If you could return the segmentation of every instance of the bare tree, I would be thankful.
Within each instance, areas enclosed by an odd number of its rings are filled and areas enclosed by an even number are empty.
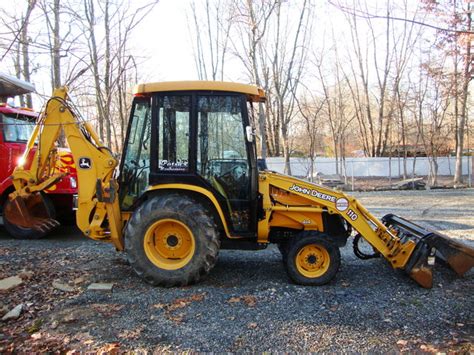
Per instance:
[[[224,80],[226,57],[228,51],[230,31],[232,26],[232,19],[234,11],[232,2],[225,2],[221,0],[216,0],[211,5],[210,0],[206,0],[204,9],[205,13],[203,14],[193,1],[190,5],[192,17],[192,21],[188,20],[190,34],[192,38],[194,59],[199,80]]]
[[[380,156],[384,154],[386,149],[390,126],[389,118],[391,115],[392,107],[388,107],[388,86],[389,82],[390,68],[393,58],[393,46],[390,35],[391,23],[388,17],[385,23],[385,28],[383,40],[377,40],[378,35],[375,31],[374,25],[370,19],[366,19],[365,24],[368,29],[367,35],[370,37],[370,47],[363,48],[363,43],[361,39],[359,20],[355,13],[350,14],[346,14],[346,20],[350,23],[351,33],[351,37],[353,46],[351,49],[355,55],[355,63],[351,61],[352,79],[356,84],[352,86],[352,92],[355,96],[354,101],[358,106],[358,113],[356,116],[359,121],[364,142],[364,149],[369,156]],[[370,75],[375,76],[375,80],[377,87],[377,95],[371,93],[375,91],[371,88]],[[354,2],[354,7],[363,5]],[[385,13],[390,14],[388,5]],[[379,44],[383,45],[383,49],[378,48]],[[372,57],[368,57],[371,53]]]
[[[454,101],[455,121],[455,147],[456,159],[454,181],[455,184],[462,184],[462,160],[467,121],[468,101],[468,94],[469,84],[472,78],[471,37],[472,39],[472,10],[470,1],[450,0],[439,1],[429,0],[424,0],[426,10],[435,15],[438,19],[442,19],[448,25],[443,29],[438,29],[438,45],[442,46],[446,51],[452,57],[454,70],[453,76],[455,91]]]
[[[126,120],[125,111],[128,107],[126,90],[129,85],[129,79],[134,77],[133,72],[136,68],[136,63],[128,48],[130,36],[133,30],[144,18],[158,1],[153,0],[138,8],[132,8],[129,2],[116,3],[110,0],[105,0],[97,5],[96,0],[83,0],[84,16],[82,20],[85,24],[84,28],[90,55],[90,67],[94,83],[93,87],[100,137],[109,147],[120,148],[124,135]],[[103,27],[103,36],[99,36],[95,29],[100,19]],[[115,95],[117,99],[118,109],[114,108],[112,104]],[[120,122],[113,122],[114,113],[118,115]],[[117,131],[116,124],[118,123],[119,131]]]
[[[39,6],[44,15],[47,32],[48,48],[50,53],[51,67],[50,65],[51,83],[51,87],[56,88],[62,86],[61,69],[62,69],[61,62],[64,55],[61,51],[64,51],[63,44],[66,42],[67,38],[70,34],[70,26],[68,30],[61,29],[61,23],[60,19],[62,10],[61,4],[61,0],[55,0],[51,1],[43,0],[39,2]]]
[[[290,155],[290,128],[291,122],[295,115],[295,96],[293,93],[297,92],[303,72],[307,54],[309,34],[310,32],[309,22],[310,16],[310,6],[309,1],[305,0],[298,10],[299,16],[293,36],[288,32],[289,24],[289,14],[286,12],[286,19],[283,19],[282,12],[282,5],[279,1],[276,8],[276,14],[273,44],[273,52],[270,57],[271,67],[271,78],[272,84],[271,89],[275,105],[276,117],[280,124],[283,149],[283,153],[285,160],[285,174],[291,174]]]
[[[280,0],[265,0],[257,2],[250,0],[233,0],[234,6],[237,38],[241,40],[237,41],[230,38],[233,50],[233,55],[240,59],[251,81],[258,86],[263,88],[269,95],[269,66],[267,62],[265,47],[265,38],[267,34],[271,19]],[[262,103],[259,103],[258,114],[258,129],[261,157],[265,159],[269,149],[271,154],[279,148],[279,128],[269,127],[267,119],[271,116],[271,110],[266,109]],[[269,103],[272,99],[268,97]]]
[[[317,69],[317,78],[322,88],[324,99],[324,109],[326,123],[329,128],[336,168],[336,174],[345,173],[346,140],[347,130],[349,126],[355,117],[354,111],[352,106],[347,98],[350,96],[350,92],[345,84],[344,75],[337,51],[337,45],[334,45],[333,50],[334,56],[329,56],[331,64],[324,70],[322,62],[322,56],[316,59],[315,65]],[[332,84],[329,84],[326,72],[331,73]]]
[[[0,16],[3,26],[8,29],[13,37],[10,42],[3,55],[2,60],[11,50],[15,53],[12,57],[15,69],[16,78],[22,78],[26,81],[31,82],[30,50],[29,49],[30,41],[28,29],[29,29],[30,19],[32,13],[36,5],[36,0],[28,0],[27,7],[24,14],[21,14],[20,19],[10,16],[4,11],[2,11]],[[33,106],[31,94],[26,94],[26,107],[32,108]],[[25,106],[25,98],[20,95],[20,102],[22,106]]]
[[[444,76],[442,68],[435,69],[435,65],[431,64],[422,66],[419,71],[425,71],[424,75],[420,75],[421,80],[418,86],[418,92],[414,100],[417,108],[415,115],[418,132],[429,160],[430,168],[430,186],[436,186],[438,181],[438,158],[440,154],[448,152],[447,143],[449,136],[452,132],[449,128],[448,121],[450,114],[449,110],[452,105],[452,99],[450,93],[452,89],[453,82]]]
[[[304,138],[307,149],[307,153],[310,159],[309,176],[311,182],[314,182],[315,170],[314,172],[315,165],[316,151],[319,143],[320,144],[322,140],[322,128],[324,124],[322,115],[321,114],[323,108],[326,103],[326,98],[317,98],[309,90],[300,99],[295,93],[295,100],[297,104],[298,114],[302,117],[303,125],[305,132]]]

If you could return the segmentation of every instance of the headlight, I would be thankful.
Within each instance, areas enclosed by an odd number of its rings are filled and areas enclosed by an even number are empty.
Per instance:
[[[72,188],[77,188],[77,182],[75,177],[70,177],[70,184]]]

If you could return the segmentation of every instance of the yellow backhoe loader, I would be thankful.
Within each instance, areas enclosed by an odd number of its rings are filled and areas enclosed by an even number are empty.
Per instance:
[[[432,286],[432,268],[436,257],[441,257],[460,276],[474,266],[474,249],[436,233],[430,232],[411,222],[393,215],[386,215],[380,222],[355,199],[341,192],[291,177],[258,168],[255,142],[252,126],[255,103],[266,101],[264,92],[255,86],[221,82],[189,81],[140,84],[136,88],[120,164],[109,149],[103,146],[91,125],[81,117],[72,103],[65,87],[56,89],[44,109],[23,156],[25,164],[17,167],[12,177],[15,188],[5,208],[5,218],[16,225],[44,231],[56,225],[49,217],[35,215],[35,211],[42,211],[42,191],[58,182],[65,174],[55,171],[56,150],[55,143],[62,130],[76,162],[78,179],[77,224],[84,234],[92,239],[111,242],[117,250],[125,252],[131,265],[138,275],[151,284],[165,286],[187,285],[198,281],[214,267],[220,248],[259,250],[275,242],[281,251],[288,275],[294,283],[306,285],[323,285],[335,277],[340,264],[340,249],[353,234],[355,254],[364,259],[382,255],[393,268],[404,270],[420,285],[428,288]],[[375,251],[367,255],[357,246],[362,237]],[[34,157],[28,162],[29,151],[35,146]]]

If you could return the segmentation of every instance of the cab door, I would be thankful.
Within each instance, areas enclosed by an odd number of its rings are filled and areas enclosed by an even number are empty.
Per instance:
[[[120,187],[119,193],[120,205],[122,210],[132,210],[134,204],[145,191],[149,185],[150,163],[151,139],[151,111],[149,98],[135,98],[133,105],[122,157],[121,164],[119,181]]]
[[[228,211],[233,231],[237,234],[255,233],[255,195],[252,191],[254,176],[251,164],[251,150],[245,136],[246,106],[244,95],[220,94],[211,95],[197,95],[196,100],[197,122],[197,148],[196,173],[204,179],[225,202],[225,206]]]

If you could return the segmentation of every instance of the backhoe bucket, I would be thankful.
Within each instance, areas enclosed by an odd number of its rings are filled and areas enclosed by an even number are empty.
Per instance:
[[[11,224],[24,228],[32,228],[42,232],[47,232],[58,226],[59,222],[53,219],[41,193],[37,192],[31,194],[26,197],[22,197],[18,196],[12,200],[5,204],[4,213],[4,218]]]
[[[416,247],[404,270],[417,282],[423,287],[428,288],[432,288],[432,268],[436,258],[440,259],[449,265],[459,276],[463,276],[467,272],[474,266],[474,248],[468,246],[452,239],[439,233],[428,230],[416,224],[401,217],[392,214],[388,214],[382,218],[383,223],[388,227],[395,230],[400,238],[407,238],[417,242]]]

